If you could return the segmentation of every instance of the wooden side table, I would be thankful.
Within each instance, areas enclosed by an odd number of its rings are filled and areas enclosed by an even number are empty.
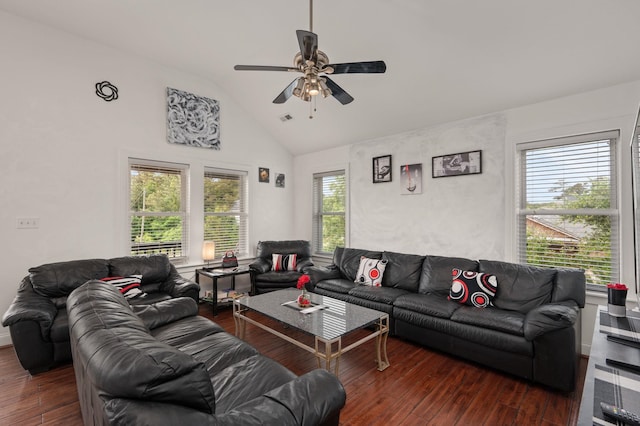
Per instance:
[[[207,269],[209,268],[196,269],[195,281],[200,285],[200,277],[204,276],[212,279],[213,285],[212,299],[213,315],[216,317],[219,303],[218,296],[218,279],[220,278],[231,277],[231,289],[235,291],[235,277],[238,275],[247,274],[251,272],[248,266],[241,267],[222,269]],[[220,302],[220,305],[231,305],[232,301],[225,301],[224,303]]]

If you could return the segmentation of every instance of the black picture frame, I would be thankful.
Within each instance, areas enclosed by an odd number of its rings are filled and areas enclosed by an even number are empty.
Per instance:
[[[432,157],[432,178],[448,177],[455,176],[477,174],[482,173],[482,152],[480,149],[475,151],[471,151]]]
[[[392,155],[384,155],[372,158],[372,179],[373,183],[392,182]]]

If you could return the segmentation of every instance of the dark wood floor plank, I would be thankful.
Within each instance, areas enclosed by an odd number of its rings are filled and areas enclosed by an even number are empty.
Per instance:
[[[427,424],[434,425],[531,425],[546,426],[575,425],[587,363],[587,358],[581,358],[577,392],[561,393],[434,351],[397,338],[388,338],[389,368],[381,372],[376,369],[373,340],[343,355],[340,364],[340,379],[347,391],[347,403],[341,414],[341,426],[386,425],[410,426]],[[72,365],[68,365],[31,377],[19,364],[12,348],[0,348],[0,424],[39,425],[82,425]],[[251,325],[247,325],[246,340],[265,355],[272,358],[300,376],[318,367],[314,355]],[[234,334],[235,326],[230,309],[223,309],[214,320],[228,331]],[[212,318],[210,306],[201,305],[200,315]],[[365,329],[350,336],[351,342],[369,332]],[[288,329],[281,330],[302,339],[311,339]]]

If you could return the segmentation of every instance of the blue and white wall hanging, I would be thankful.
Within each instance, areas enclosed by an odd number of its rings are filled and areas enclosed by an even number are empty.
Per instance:
[[[219,121],[220,109],[218,101],[172,88],[167,88],[167,104],[168,108],[167,123],[167,136],[170,143],[220,150],[221,145],[220,138],[220,125]]]

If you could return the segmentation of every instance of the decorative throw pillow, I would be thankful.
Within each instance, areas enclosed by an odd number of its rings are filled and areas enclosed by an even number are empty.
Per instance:
[[[373,259],[362,256],[360,262],[354,283],[371,286],[380,287],[382,283],[382,278],[388,262],[387,260]]]
[[[142,275],[133,275],[125,277],[110,277],[102,278],[101,281],[108,282],[116,286],[126,299],[131,299],[143,295],[144,293],[140,288],[140,284],[142,279]]]
[[[295,271],[297,264],[297,254],[272,254],[272,271]]]
[[[470,271],[465,271],[458,269],[453,269],[452,274],[453,278],[449,296],[449,300],[457,301],[459,303],[482,308],[489,306],[493,306],[493,300],[496,294],[498,285],[496,277],[490,274]]]

